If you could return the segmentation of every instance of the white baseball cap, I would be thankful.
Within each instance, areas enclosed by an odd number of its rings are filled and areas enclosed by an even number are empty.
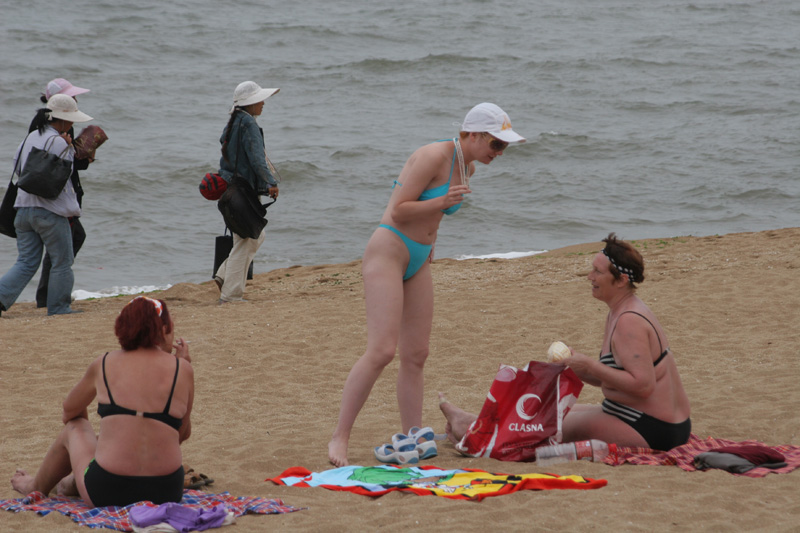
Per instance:
[[[92,117],[78,110],[78,106],[74,98],[65,94],[56,94],[51,97],[48,102],[46,107],[51,110],[50,113],[51,120],[55,118],[75,123],[86,122],[92,120]]]
[[[57,94],[63,94],[72,97],[89,92],[91,90],[75,86],[67,80],[62,78],[58,78],[50,81],[46,88],[45,97],[48,101],[53,96]]]
[[[269,97],[279,92],[280,88],[262,88],[256,83],[252,81],[246,81],[239,84],[234,91],[233,100],[232,112],[234,107],[242,107],[264,101]]]
[[[461,127],[461,131],[468,132],[485,132],[500,140],[510,144],[523,143],[527,140],[513,131],[509,117],[500,107],[492,103],[485,102],[477,105],[468,112]]]

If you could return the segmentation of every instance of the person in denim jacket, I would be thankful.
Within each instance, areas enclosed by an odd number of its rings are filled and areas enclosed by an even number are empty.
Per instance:
[[[278,184],[268,165],[264,145],[263,131],[256,122],[256,117],[262,114],[265,100],[281,90],[276,88],[262,89],[256,82],[246,81],[235,87],[231,116],[220,138],[222,154],[219,173],[226,182],[230,183],[236,174],[247,180],[258,195],[267,195],[274,199],[278,197],[279,191]],[[230,255],[220,266],[214,276],[214,280],[221,291],[219,304],[242,300],[249,266],[266,236],[263,229],[257,239],[244,238],[233,232],[233,245]]]

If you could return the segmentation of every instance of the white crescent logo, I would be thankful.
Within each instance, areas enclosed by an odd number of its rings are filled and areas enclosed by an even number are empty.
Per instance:
[[[516,405],[516,411],[519,417],[525,420],[532,420],[538,414],[538,410],[531,415],[529,415],[525,412],[524,407],[525,401],[531,398],[535,398],[541,406],[542,401],[540,397],[534,394],[523,394],[519,399]]]

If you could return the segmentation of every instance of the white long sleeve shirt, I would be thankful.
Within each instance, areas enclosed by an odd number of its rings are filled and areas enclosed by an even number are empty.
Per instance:
[[[41,207],[61,216],[67,217],[80,216],[81,211],[71,179],[69,179],[60,194],[54,199],[47,199],[31,194],[19,189],[14,206],[15,208],[28,207]],[[32,148],[44,149],[46,143],[48,146],[48,152],[59,156],[67,147],[67,143],[60,135],[56,129],[51,126],[47,126],[43,134],[39,134],[38,129],[31,132],[18,148],[14,160],[15,170],[18,156],[21,164],[17,170],[17,176],[21,173]],[[74,150],[70,148],[64,155],[64,160],[73,161]],[[57,137],[52,142],[48,142],[54,136]]]

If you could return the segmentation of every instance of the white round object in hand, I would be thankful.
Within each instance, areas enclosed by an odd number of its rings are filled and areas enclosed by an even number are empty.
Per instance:
[[[552,343],[548,349],[548,362],[557,362],[567,358],[571,357],[571,352],[567,345],[560,341],[557,341]]]

